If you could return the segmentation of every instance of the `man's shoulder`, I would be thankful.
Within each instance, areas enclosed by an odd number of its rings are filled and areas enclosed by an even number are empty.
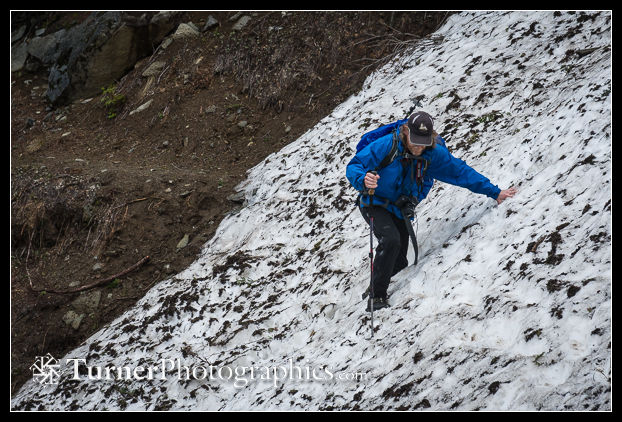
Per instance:
[[[448,149],[447,148],[443,143],[437,142],[433,148],[427,150],[423,155],[427,158],[433,159],[444,155],[448,153]]]
[[[391,132],[380,137],[374,141],[367,146],[373,148],[374,151],[379,152],[385,151],[388,152],[392,149],[393,143],[393,138],[394,134]],[[399,136],[397,139],[397,145],[399,150]]]

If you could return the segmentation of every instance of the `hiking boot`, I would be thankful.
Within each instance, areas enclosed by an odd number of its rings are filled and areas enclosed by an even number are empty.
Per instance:
[[[381,297],[377,297],[373,298],[373,308],[374,311],[385,308],[390,306],[385,295]],[[371,309],[370,310],[370,305],[372,301],[371,299],[367,299],[367,306],[366,310],[368,313]]]
[[[363,294],[362,293],[362,298],[363,300],[367,298],[370,294],[370,289],[369,285]],[[385,300],[388,299],[388,295],[386,295],[384,296]]]
[[[370,287],[367,287],[367,288],[363,294],[362,293],[362,298],[363,300],[367,298],[370,294]]]

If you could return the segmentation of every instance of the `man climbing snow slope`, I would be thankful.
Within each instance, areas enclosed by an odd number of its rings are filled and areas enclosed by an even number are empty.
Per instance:
[[[475,193],[485,195],[500,203],[517,192],[513,186],[503,191],[461,160],[451,155],[443,138],[434,131],[432,117],[422,110],[411,115],[406,122],[397,125],[394,131],[378,138],[359,151],[347,165],[346,175],[352,186],[361,193],[357,200],[363,217],[367,223],[373,225],[373,233],[379,242],[373,262],[370,291],[374,293],[367,301],[367,311],[388,307],[387,292],[391,277],[408,265],[407,254],[410,232],[413,238],[411,222],[414,218],[414,209],[427,195],[436,180],[465,188]],[[413,244],[417,253],[416,240]]]

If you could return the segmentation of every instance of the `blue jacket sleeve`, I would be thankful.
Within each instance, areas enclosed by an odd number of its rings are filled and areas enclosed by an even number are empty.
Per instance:
[[[346,177],[354,188],[359,191],[365,190],[364,182],[364,178],[367,172],[374,170],[381,162],[390,151],[392,144],[392,135],[379,139],[369,144],[353,157],[347,166],[346,171]]]
[[[446,147],[438,145],[433,151],[428,171],[428,175],[443,182],[469,189],[472,192],[485,195],[493,199],[497,198],[501,190],[497,186],[492,184],[488,179],[469,166],[462,160],[452,156]]]

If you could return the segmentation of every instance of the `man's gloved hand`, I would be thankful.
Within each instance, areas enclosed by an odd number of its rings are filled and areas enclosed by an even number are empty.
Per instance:
[[[415,213],[415,209],[419,202],[416,197],[410,197],[403,194],[396,202],[395,204],[401,211],[404,217],[409,219],[414,217]]]

